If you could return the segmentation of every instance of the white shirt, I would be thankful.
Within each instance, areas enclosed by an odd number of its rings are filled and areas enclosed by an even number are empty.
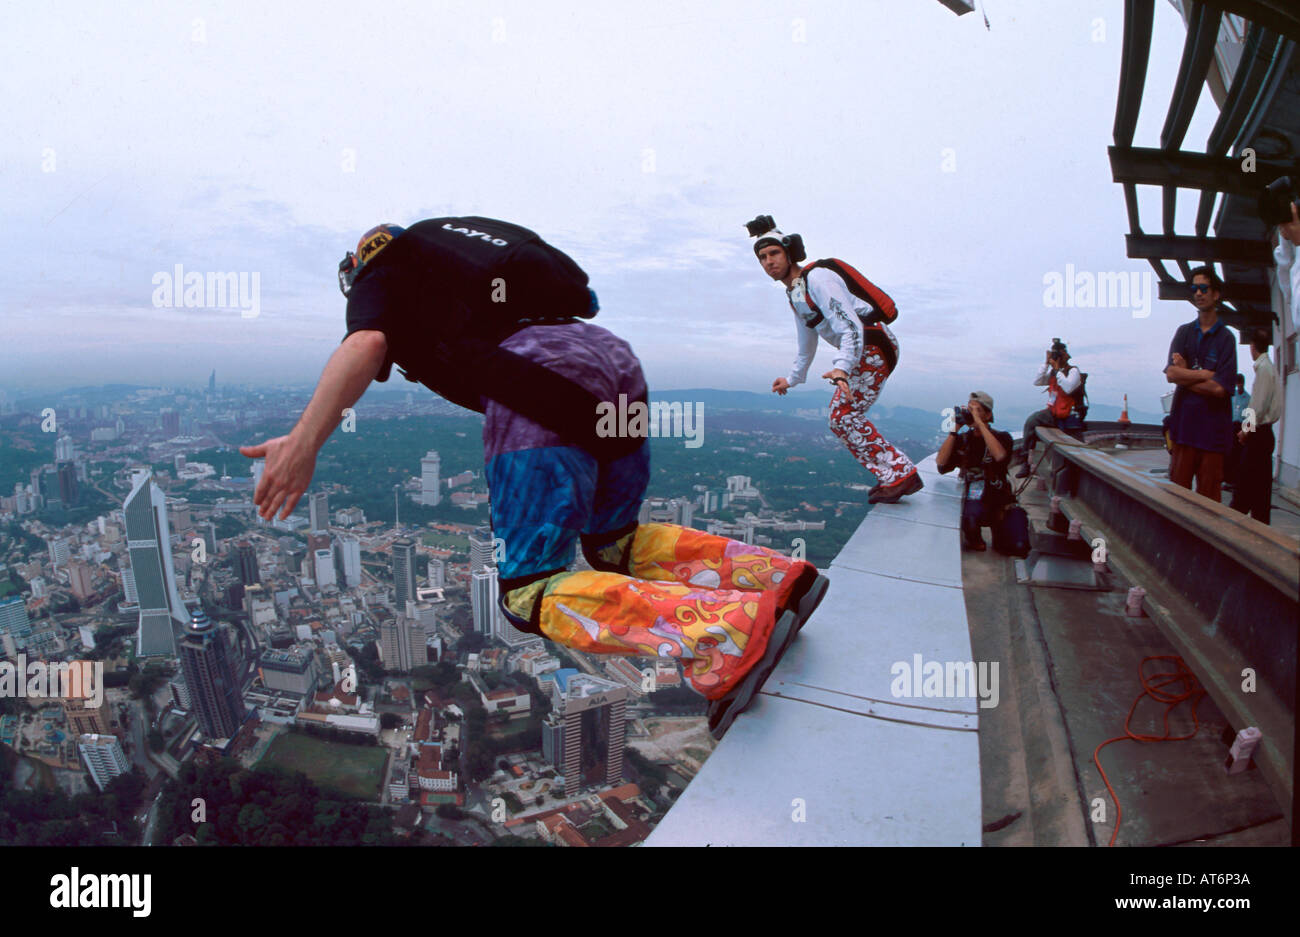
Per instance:
[[[1266,353],[1254,359],[1255,377],[1249,407],[1254,410],[1256,425],[1263,425],[1275,423],[1281,417],[1277,375],[1272,363]]]
[[[1297,262],[1297,247],[1279,233],[1278,238],[1279,242],[1274,251],[1279,286],[1283,300],[1283,310],[1290,308],[1295,328],[1300,331],[1300,262]]]
[[[1070,364],[1064,371],[1063,375],[1057,379],[1057,386],[1061,393],[1068,395],[1077,389],[1082,380],[1079,369]],[[1055,370],[1050,363],[1045,362],[1035,378],[1034,385],[1043,386],[1049,385],[1051,374]],[[1054,399],[1049,402],[1049,406],[1055,403]]]
[[[787,379],[791,387],[805,382],[808,370],[816,353],[820,336],[838,350],[831,366],[850,374],[860,360],[864,349],[862,327],[858,313],[869,314],[870,306],[850,292],[840,275],[819,266],[797,281],[786,293],[793,309],[796,330],[797,356]],[[806,301],[804,282],[812,295],[812,300],[824,318],[815,327],[809,328],[805,323],[816,315]],[[893,339],[892,332],[880,322],[880,326]]]

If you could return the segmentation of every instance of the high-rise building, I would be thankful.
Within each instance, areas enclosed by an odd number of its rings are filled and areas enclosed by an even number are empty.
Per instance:
[[[210,521],[199,524],[198,530],[202,537],[207,554],[209,558],[215,557],[218,552],[217,538],[214,523]]]
[[[83,560],[73,559],[68,562],[68,568],[70,587],[73,594],[79,601],[83,601],[94,591],[90,567]]]
[[[494,622],[495,631],[493,635],[513,649],[525,644],[539,641],[538,635],[527,633],[517,630],[498,606]],[[496,576],[496,571],[492,570],[493,575]],[[499,581],[497,587],[499,591]]]
[[[138,605],[138,593],[136,588],[134,572],[129,565],[124,565],[120,564],[119,567],[126,605]]]
[[[175,656],[175,625],[188,625],[189,615],[178,592],[170,545],[170,531],[163,492],[151,479],[150,469],[135,473],[132,490],[123,503],[128,547],[139,608],[136,656]]]
[[[240,541],[236,548],[236,561],[241,583],[246,586],[260,582],[260,578],[255,547],[249,541]]]
[[[160,421],[163,434],[167,439],[180,435],[180,416],[178,412],[172,408],[163,408],[160,413]]]
[[[493,552],[493,534],[491,528],[487,526],[479,526],[469,535],[470,553],[470,571],[475,572],[487,567],[494,567]]]
[[[328,528],[328,494],[324,492],[317,492],[310,496],[309,506],[310,532],[326,532]]]
[[[183,498],[168,499],[169,521],[173,530],[180,532],[189,529],[192,525],[189,499]]]
[[[208,385],[208,394],[215,394],[216,389],[215,374],[215,370],[214,368],[210,374]]]
[[[337,583],[333,551],[328,548],[315,550],[313,561],[314,578],[318,589],[328,586],[336,586]]]
[[[399,613],[405,611],[407,602],[416,600],[417,596],[416,566],[417,554],[415,542],[407,537],[393,541],[392,548],[392,570],[395,590],[394,607]]]
[[[191,709],[192,704],[187,685],[186,685],[183,672],[178,670],[169,681],[169,686],[172,691],[174,703],[182,710],[188,713]]]
[[[51,563],[53,567],[63,566],[67,564],[69,559],[70,553],[66,539],[57,538],[49,541],[48,545]]]
[[[74,443],[72,437],[65,433],[56,440],[55,457],[56,462],[72,461],[74,457]]]
[[[553,687],[554,708],[543,727],[543,748],[564,776],[566,797],[573,797],[583,785],[612,785],[621,782],[626,732],[624,721],[628,689],[612,681],[567,669],[556,672]]]
[[[361,560],[360,541],[355,535],[341,534],[334,539],[334,562],[337,583],[343,588],[353,588],[361,585]]]
[[[316,664],[316,656],[312,648],[304,645],[299,645],[281,650],[271,649],[263,651],[259,659],[259,674],[264,685],[270,689],[283,690],[302,695],[314,692],[319,674]]]
[[[477,568],[471,575],[471,596],[472,618],[475,631],[485,636],[494,636],[501,631],[498,622],[502,615],[498,602],[499,590],[498,571],[494,568]]]
[[[76,465],[70,461],[57,462],[56,473],[59,496],[65,507],[72,507],[78,503],[79,495],[79,490]]]
[[[380,655],[386,671],[395,672],[408,672],[415,667],[422,666],[428,663],[425,627],[419,622],[409,618],[402,613],[385,621],[380,625]]]
[[[428,583],[430,588],[444,588],[446,585],[445,568],[445,564],[443,560],[437,557],[430,557],[428,561]]]
[[[421,460],[421,504],[435,506],[441,502],[440,483],[440,457],[436,451],[430,450]]]
[[[0,600],[0,632],[10,635],[16,639],[25,639],[31,635],[32,630],[25,602],[19,595],[6,599]]]
[[[115,778],[130,771],[130,765],[116,737],[105,734],[86,734],[79,738],[79,749],[94,782],[101,792]]]
[[[210,739],[230,739],[244,722],[246,713],[241,699],[240,688],[231,665],[228,644],[216,624],[198,608],[185,631],[179,646],[180,663],[199,728]]]

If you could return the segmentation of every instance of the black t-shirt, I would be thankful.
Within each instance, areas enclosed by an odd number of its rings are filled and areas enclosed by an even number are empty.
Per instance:
[[[1007,474],[1011,453],[1014,443],[1009,433],[989,427],[1005,451],[1003,460],[995,461],[989,452],[982,434],[971,426],[959,432],[951,462],[946,468],[949,472],[954,467],[962,468],[962,476],[966,482],[968,496],[979,496],[987,508],[999,508],[1015,500]],[[939,467],[942,474],[946,467]]]
[[[430,219],[413,225],[387,245],[357,276],[347,298],[347,335],[363,329],[385,332],[389,352],[375,380],[387,382],[394,362],[404,370],[408,380],[419,381],[452,402],[482,413],[487,361],[495,352],[500,341],[529,322],[552,321],[592,315],[592,300],[586,275],[569,256],[545,243],[533,231],[506,222],[476,217]]]

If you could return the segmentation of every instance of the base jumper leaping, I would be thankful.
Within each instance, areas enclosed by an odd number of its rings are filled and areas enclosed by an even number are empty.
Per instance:
[[[812,565],[768,549],[673,525],[636,522],[649,478],[648,439],[599,435],[597,413],[602,402],[647,400],[647,388],[639,361],[626,342],[587,320],[599,309],[586,275],[571,258],[524,227],[483,217],[450,217],[372,228],[339,266],[340,286],[347,298],[347,335],[326,365],[313,397],[291,433],[239,451],[267,462],[254,499],[262,518],[287,517],[310,484],[319,448],[372,380],[387,381],[393,367],[454,403],[485,414],[484,446],[492,528],[505,544],[500,564],[501,610],[516,628],[588,653],[667,657],[680,660],[687,683],[709,701],[710,730],[719,738],[750,702],[825,592],[828,583]],[[577,542],[594,571],[567,570]]]
[[[754,241],[753,249],[767,275],[783,284],[795,319],[798,354],[789,376],[773,380],[772,391],[783,396],[789,388],[803,383],[822,338],[837,350],[831,370],[821,375],[837,386],[830,402],[829,426],[858,462],[874,474],[879,482],[868,494],[869,503],[892,503],[924,487],[918,470],[906,454],[888,442],[866,415],[897,365],[900,344],[888,326],[898,314],[891,298],[843,260],[823,259],[799,266],[806,259],[801,236],[778,231],[771,216],[761,215],[745,225]]]

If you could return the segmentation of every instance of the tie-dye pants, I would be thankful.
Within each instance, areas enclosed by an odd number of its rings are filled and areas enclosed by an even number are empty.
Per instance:
[[[503,611],[514,626],[585,652],[674,658],[681,662],[687,683],[710,700],[725,696],[762,657],[777,617],[806,564],[767,549],[669,524],[636,525],[649,477],[649,444],[628,456],[605,463],[529,419],[495,402],[487,403],[484,442],[494,535],[505,541],[500,569]],[[502,346],[566,375],[604,400],[635,399],[646,390],[640,366],[628,344],[600,327],[584,322],[529,327],[508,338]],[[567,571],[578,542],[597,571]]]

